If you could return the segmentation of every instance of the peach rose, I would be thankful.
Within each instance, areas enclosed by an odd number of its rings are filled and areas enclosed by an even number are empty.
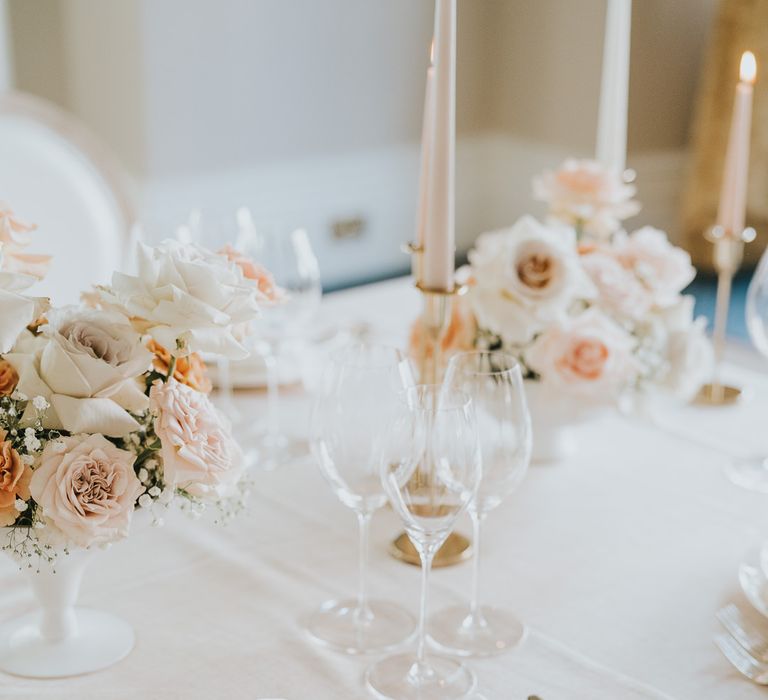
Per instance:
[[[477,330],[477,324],[471,309],[463,297],[458,297],[452,307],[450,322],[440,342],[441,354],[441,365],[446,366],[450,357],[459,352],[473,350]],[[424,331],[423,320],[419,317],[414,323],[411,329],[409,345],[409,355],[418,363],[424,355],[430,359],[434,352],[434,344]]]
[[[155,432],[161,441],[165,480],[167,485],[183,489],[196,496],[223,496],[239,480],[243,467],[243,456],[223,418],[209,400],[208,396],[174,380],[164,383],[157,380],[150,389],[150,405],[156,416],[154,424]]]
[[[186,356],[177,358],[173,378],[177,381],[203,393],[210,393],[212,389],[212,383],[208,375],[205,363],[197,353],[191,353]],[[155,370],[166,378],[171,360],[171,354],[154,340],[150,340],[147,347],[154,355],[152,363]]]
[[[231,244],[227,244],[218,252],[223,255],[231,262],[235,263],[240,269],[244,278],[256,282],[258,290],[263,296],[265,301],[277,301],[282,295],[282,290],[276,285],[273,275],[265,268],[257,263],[247,256],[230,245]]]
[[[635,379],[639,370],[639,366],[633,355],[634,341],[630,335],[601,312],[595,309],[590,309],[582,314],[553,325],[537,337],[533,344],[525,351],[524,358],[529,368],[540,375],[542,382],[578,394],[596,401],[612,400],[622,388]]]
[[[24,464],[16,450],[12,446],[11,442],[4,439],[4,431],[0,431],[0,439],[3,439],[0,443],[0,526],[9,526],[15,522],[19,514],[15,507],[16,498],[27,501],[30,497],[29,485],[32,474],[31,470]]]
[[[33,473],[30,485],[30,493],[41,508],[45,518],[62,532],[68,540],[81,547],[109,543],[127,537],[136,500],[145,488],[133,472],[134,454],[116,447],[100,434],[64,437],[47,442],[40,459],[40,465]]]
[[[624,182],[621,173],[607,169],[596,161],[568,159],[564,162],[557,171],[545,173],[534,179],[534,197],[548,203],[552,217],[599,239],[606,239],[620,228],[622,220],[636,214],[640,208],[638,203],[631,199],[635,193],[635,187]]]
[[[0,358],[0,396],[8,396],[12,394],[18,384],[19,378],[18,374],[13,366],[9,362],[4,359]]]

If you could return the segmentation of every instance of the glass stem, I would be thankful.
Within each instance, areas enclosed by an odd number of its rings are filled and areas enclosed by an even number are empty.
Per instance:
[[[279,418],[278,414],[279,398],[279,386],[278,363],[277,357],[271,345],[268,345],[262,355],[265,364],[267,384],[267,432],[269,436],[273,437],[279,434]]]
[[[483,517],[476,509],[471,509],[470,514],[473,527],[473,541],[474,551],[472,575],[472,581],[470,605],[470,614],[473,619],[477,619],[480,615],[479,591],[480,569],[481,539],[482,522]]]
[[[219,389],[221,401],[227,414],[231,413],[233,405],[233,394],[229,359],[222,356],[220,356],[217,361],[218,374],[219,380]]]
[[[432,563],[436,549],[433,547],[424,547],[421,553],[422,567],[422,576],[419,620],[418,629],[417,658],[417,663],[420,668],[424,664],[426,651],[426,626],[428,602],[429,581]]]
[[[370,620],[373,616],[368,606],[367,585],[367,575],[369,548],[369,540],[370,524],[372,512],[357,512],[359,527],[359,556],[358,589],[358,622],[364,622]]]

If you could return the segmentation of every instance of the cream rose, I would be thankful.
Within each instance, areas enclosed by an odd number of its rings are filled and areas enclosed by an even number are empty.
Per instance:
[[[40,457],[40,464],[34,471],[30,485],[31,495],[41,508],[45,518],[57,528],[74,544],[81,547],[114,542],[127,536],[137,498],[144,488],[133,471],[134,454],[118,448],[101,435],[95,434],[60,438],[47,443]]]
[[[590,309],[579,315],[553,325],[543,332],[524,353],[524,359],[529,368],[539,374],[543,383],[581,396],[596,402],[608,402],[614,400],[620,391],[637,377],[640,368],[632,353],[634,341],[631,336],[597,309]]]
[[[609,313],[624,319],[640,319],[650,310],[652,303],[652,298],[649,292],[630,271],[625,268],[617,258],[608,251],[598,249],[581,256],[581,263],[597,290],[596,304]]]
[[[125,315],[139,332],[148,334],[162,346],[182,356],[190,351],[208,352],[236,359],[243,359],[248,353],[233,333],[233,328],[252,321],[258,314],[259,289],[256,281],[245,278],[240,267],[223,256],[189,243],[168,240],[154,249],[139,243],[137,276],[115,272],[111,286],[100,288],[101,301],[104,306],[118,311]]]
[[[580,265],[574,233],[571,229],[546,226],[529,216],[524,216],[510,229],[484,234],[478,238],[475,249],[469,255],[472,276],[475,282],[470,288],[469,299],[480,327],[502,337],[506,343],[516,345],[527,343],[550,323],[564,316],[574,300],[591,298],[595,292],[594,287]]]
[[[652,295],[654,303],[661,307],[676,304],[679,300],[680,292],[694,279],[696,272],[692,264],[690,255],[681,248],[671,245],[666,234],[662,231],[651,227],[644,227],[617,241],[615,248],[616,254],[624,266],[631,270]]]
[[[215,408],[206,395],[176,381],[172,380],[164,383],[158,381],[150,389],[151,408],[156,415],[154,427],[162,446],[164,477],[167,484],[183,489],[196,496],[203,497],[224,496],[240,478],[243,468],[243,456],[224,419]]]
[[[29,333],[5,359],[14,366],[19,376],[18,390],[29,397],[43,396],[51,405],[44,417],[46,427],[75,432],[99,433],[113,437],[122,437],[139,428],[131,413],[140,413],[148,408],[148,401],[139,378],[150,367],[152,355],[142,344],[140,336],[120,317],[106,312],[69,307],[47,313],[47,324],[42,327],[40,337],[31,337]]]
[[[621,173],[609,170],[596,161],[568,159],[557,171],[545,173],[534,179],[534,197],[548,203],[552,217],[599,239],[606,239],[619,230],[622,220],[636,214],[641,206],[632,199],[636,189],[623,181]]]

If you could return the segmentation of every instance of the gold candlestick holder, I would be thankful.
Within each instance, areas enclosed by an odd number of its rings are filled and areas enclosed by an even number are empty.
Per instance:
[[[416,286],[423,298],[422,322],[423,326],[422,342],[419,350],[418,367],[421,384],[439,384],[443,379],[442,355],[442,341],[451,321],[453,303],[456,296],[464,295],[467,286],[455,284],[452,290],[431,289],[417,282]],[[467,537],[457,532],[452,532],[435,555],[432,567],[443,567],[456,564],[469,558],[472,554],[471,543]],[[398,560],[417,566],[421,565],[420,556],[405,532],[401,534],[390,544],[389,553]],[[410,243],[404,246],[404,252],[418,256],[417,270],[421,267],[420,262],[423,248]]]
[[[715,318],[713,334],[713,341],[715,356],[715,366],[713,380],[702,387],[696,399],[697,403],[716,406],[734,404],[742,394],[741,388],[725,384],[720,380],[720,370],[725,348],[727,323],[732,287],[732,281],[742,262],[744,245],[754,240],[756,235],[754,228],[746,228],[738,234],[717,225],[705,232],[706,239],[713,243],[713,261],[717,276],[717,284]]]

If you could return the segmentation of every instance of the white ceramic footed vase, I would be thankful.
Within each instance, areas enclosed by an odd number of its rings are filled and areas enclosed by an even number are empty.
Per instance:
[[[101,670],[123,659],[133,648],[135,639],[133,629],[124,621],[108,613],[75,607],[85,569],[97,550],[80,548],[68,554],[60,553],[52,565],[41,564],[39,573],[35,567],[21,569],[30,584],[38,609],[0,624],[0,670],[10,674],[32,678],[50,678],[76,676]]]
[[[558,391],[538,381],[526,379],[524,383],[532,424],[533,444],[531,462],[540,464],[563,461],[572,456],[578,450],[579,430],[580,426],[595,417],[602,409],[594,405]]]

